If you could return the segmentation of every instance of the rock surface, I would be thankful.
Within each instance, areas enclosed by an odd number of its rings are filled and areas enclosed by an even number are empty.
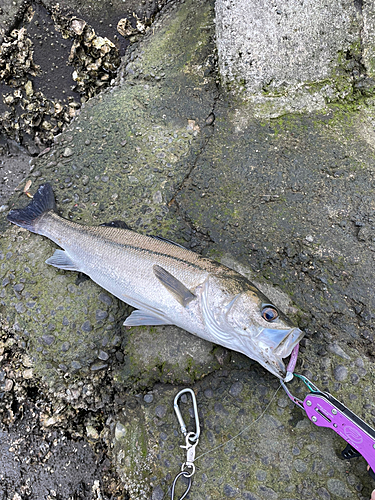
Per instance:
[[[365,3],[348,0],[338,3],[328,3],[323,1],[303,2],[296,0],[285,2],[279,1],[217,0],[216,5],[216,31],[221,77],[231,88],[250,100],[259,114],[265,116],[277,116],[286,112],[303,110],[308,111],[326,108],[326,104],[335,100],[350,97],[358,91],[373,91],[374,18],[372,2]]]
[[[144,38],[130,48],[116,86],[87,102],[80,114],[46,154],[37,158],[27,179],[32,180],[31,193],[41,182],[52,182],[62,216],[91,225],[121,218],[140,233],[159,234],[227,263],[247,274],[306,331],[297,369],[337,397],[371,425],[375,415],[374,356],[374,256],[375,220],[373,168],[375,108],[372,99],[362,100],[355,109],[336,105],[320,113],[259,120],[250,103],[221,95],[215,66],[214,7],[212,0],[191,0],[170,5]],[[105,442],[130,499],[163,500],[185,457],[184,440],[173,411],[173,399],[180,387],[188,385],[196,391],[202,428],[191,495],[192,499],[251,499],[350,498],[369,500],[371,487],[363,459],[341,462],[337,456],[346,443],[330,430],[314,427],[298,408],[291,404],[274,377],[246,357],[214,346],[174,327],[124,329],[122,323],[129,309],[85,277],[51,268],[44,263],[56,247],[48,240],[8,224],[3,211],[0,222],[0,307],[2,334],[26,352],[21,373],[9,370],[0,385],[5,402],[13,394],[16,402],[17,375],[48,389],[53,409],[41,419],[45,426],[66,425],[75,413],[81,416],[85,436],[94,443]],[[180,404],[190,430],[194,425],[188,399]],[[307,391],[294,381],[289,387],[301,399]],[[10,207],[28,203],[17,194],[7,202]]]

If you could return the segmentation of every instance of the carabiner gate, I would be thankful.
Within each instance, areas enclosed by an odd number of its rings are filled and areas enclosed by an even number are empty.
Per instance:
[[[189,440],[194,442],[198,440],[200,435],[200,426],[198,412],[197,404],[195,394],[193,390],[189,388],[185,388],[176,395],[174,399],[174,409],[183,434],[184,436],[188,436],[188,432],[179,407],[178,405],[178,401],[181,396],[186,393],[190,393],[192,400],[194,415],[196,429],[195,432],[189,432]]]

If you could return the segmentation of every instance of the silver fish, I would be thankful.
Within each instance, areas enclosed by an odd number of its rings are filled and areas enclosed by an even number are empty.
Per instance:
[[[303,336],[303,332],[297,328],[247,279],[235,271],[167,240],[146,236],[124,228],[105,226],[86,226],[64,219],[57,215],[54,195],[51,185],[47,183],[39,187],[30,204],[25,209],[11,210],[8,215],[9,221],[33,232],[47,237],[65,250],[57,249],[46,263],[61,269],[82,272],[119,299],[136,308],[124,322],[125,326],[152,325],[176,325],[204,339],[240,352],[257,361],[268,370],[281,379],[285,377],[283,358],[287,357]]]

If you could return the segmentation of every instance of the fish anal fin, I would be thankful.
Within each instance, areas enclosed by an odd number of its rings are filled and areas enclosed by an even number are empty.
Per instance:
[[[75,271],[80,271],[79,267],[71,258],[66,251],[61,250],[57,249],[52,256],[45,261],[47,265],[48,264],[60,269]]]
[[[126,319],[123,324],[126,326],[147,326],[169,325],[173,323],[167,318],[158,317],[147,311],[138,310],[134,310]]]
[[[186,307],[189,303],[191,301],[197,297],[188,288],[171,274],[159,265],[154,265],[153,270],[156,277],[163,285],[174,297],[183,307]]]

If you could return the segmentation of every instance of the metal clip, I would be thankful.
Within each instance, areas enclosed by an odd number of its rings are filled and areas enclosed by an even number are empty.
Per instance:
[[[181,428],[181,432],[186,436],[188,435],[187,429],[178,405],[178,401],[181,396],[186,393],[190,393],[192,398],[193,407],[195,423],[196,427],[195,433],[189,433],[191,442],[197,441],[200,435],[200,426],[198,412],[197,404],[195,394],[193,390],[188,388],[182,390],[175,396],[174,401],[174,409],[179,423]]]
[[[182,465],[181,470],[174,479],[171,490],[171,499],[175,499],[175,490],[177,482],[181,477],[185,477],[188,481],[188,484],[183,494],[179,500],[183,500],[189,492],[191,487],[192,479],[191,479],[195,472],[195,466],[194,462],[195,458],[195,449],[198,443],[200,434],[200,427],[197,404],[195,394],[192,389],[187,388],[180,391],[174,398],[174,409],[183,434],[186,438],[185,445],[180,445],[181,448],[186,449],[186,460]],[[179,408],[178,403],[179,398],[186,393],[191,393],[195,423],[195,432],[188,432]]]
[[[188,476],[185,473],[185,477],[191,477],[195,472],[195,467],[194,463],[195,457],[195,449],[199,441],[198,439],[193,443],[192,443],[188,440],[193,439],[195,433],[191,432],[186,435],[186,444],[184,445],[180,445],[180,447],[186,449],[187,451],[187,456],[186,461],[182,464],[181,471],[185,471],[186,467],[191,469],[191,471]]]

